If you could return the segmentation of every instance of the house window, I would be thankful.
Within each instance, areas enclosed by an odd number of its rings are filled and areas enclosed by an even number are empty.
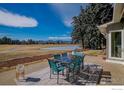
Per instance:
[[[121,52],[122,47],[122,43],[121,39],[122,37],[121,32],[112,32],[111,35],[111,57],[115,57],[120,58],[122,57],[122,50]]]

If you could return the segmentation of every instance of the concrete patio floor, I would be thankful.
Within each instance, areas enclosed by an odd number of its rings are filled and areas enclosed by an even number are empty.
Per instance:
[[[17,85],[57,85],[57,75],[52,75],[51,80],[50,77],[50,70],[48,66],[47,68],[46,68],[42,70],[40,70],[36,72],[34,72],[30,74],[26,75],[26,77],[36,78],[40,78],[40,81],[36,82],[19,82],[15,80]],[[70,83],[65,80],[66,77],[62,75],[59,75],[59,85],[70,85]]]
[[[124,65],[121,64],[109,63],[104,60],[102,56],[87,56],[86,54],[84,62],[87,63],[92,63],[97,64],[103,66],[103,71],[108,73],[102,76],[107,76],[111,78],[108,80],[112,82],[107,83],[100,83],[103,85],[124,85]],[[51,77],[53,78],[51,79],[49,79],[49,69],[48,65],[47,60],[42,61],[44,62],[40,62],[40,61],[36,63],[28,65],[29,66],[25,66],[26,74],[27,75],[35,78],[39,78],[42,80],[39,82],[31,85],[56,85],[56,75]],[[5,71],[0,73],[0,85],[15,85],[16,83],[18,84],[19,82],[16,82],[14,81],[15,77],[15,69],[10,69],[12,70]],[[60,75],[61,80],[60,78],[60,84],[58,85],[70,85],[69,82],[65,81],[65,77],[61,76]],[[24,84],[27,85],[29,84]]]
[[[111,83],[106,84],[109,85],[124,85],[124,65],[110,62],[106,62],[105,59],[104,61],[102,56],[86,56],[85,59],[85,61],[83,62],[88,63],[92,63],[97,64],[103,66],[103,71],[109,73],[107,74],[111,74],[107,76],[111,76]]]

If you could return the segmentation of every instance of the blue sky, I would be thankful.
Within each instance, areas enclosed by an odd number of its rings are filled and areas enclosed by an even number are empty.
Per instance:
[[[86,4],[9,4],[0,4],[0,37],[5,36],[12,37],[10,38],[24,40],[30,39],[39,40],[70,40],[70,33],[72,32],[72,28],[71,24],[72,20],[72,17],[79,14],[80,8],[81,5],[85,8]]]

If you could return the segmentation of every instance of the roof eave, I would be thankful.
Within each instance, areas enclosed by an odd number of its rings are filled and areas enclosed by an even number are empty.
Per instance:
[[[110,25],[114,23],[113,21],[106,23],[99,26],[97,26],[101,33],[107,33],[106,27],[107,29],[108,25]]]

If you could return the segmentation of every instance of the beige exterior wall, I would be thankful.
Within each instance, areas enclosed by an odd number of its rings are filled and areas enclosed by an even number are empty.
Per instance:
[[[120,22],[121,19],[123,14],[124,4],[124,3],[117,3],[114,5],[113,18],[113,22],[115,23]]]

